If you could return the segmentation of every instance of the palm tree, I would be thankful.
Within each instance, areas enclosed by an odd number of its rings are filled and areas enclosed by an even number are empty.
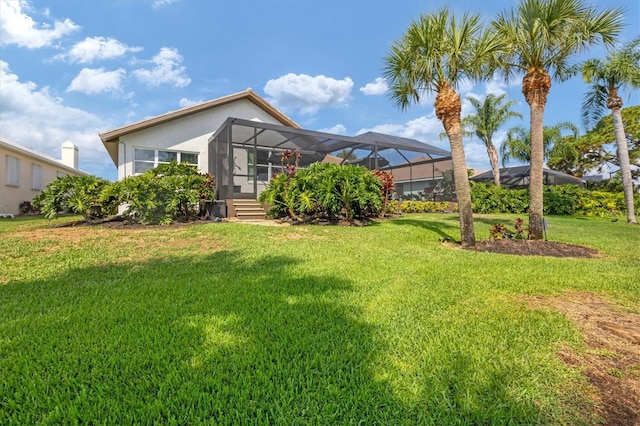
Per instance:
[[[601,42],[606,45],[613,45],[622,27],[623,9],[607,9],[600,11],[585,5],[583,0],[521,0],[518,6],[509,12],[499,14],[493,24],[498,34],[507,45],[501,57],[502,71],[507,78],[519,73],[524,73],[521,89],[530,108],[531,152],[529,224],[531,239],[541,239],[543,235],[543,116],[552,78],[562,81],[572,76],[572,68],[569,63],[573,56],[583,52],[592,44]]]
[[[469,246],[475,245],[475,239],[469,182],[462,138],[461,115],[461,100],[456,88],[465,78],[475,79],[487,73],[482,67],[490,62],[499,43],[492,34],[484,29],[479,15],[464,14],[461,20],[457,20],[446,7],[433,14],[422,15],[419,20],[413,22],[401,39],[395,42],[386,58],[385,76],[390,85],[391,97],[402,110],[413,104],[417,104],[425,93],[436,92],[435,114],[442,123],[447,134],[451,148],[457,199],[458,203],[462,245]]]
[[[640,87],[640,38],[636,38],[621,49],[610,53],[606,60],[593,59],[585,61],[581,68],[584,81],[591,86],[585,97],[582,107],[582,114],[586,125],[599,119],[604,115],[605,107],[611,110],[613,124],[627,212],[627,222],[637,224],[634,208],[633,184],[631,173],[629,154],[621,112],[623,101],[618,92],[625,86],[636,88]]]
[[[463,118],[462,124],[466,135],[474,135],[484,142],[486,146],[493,174],[495,186],[500,186],[500,171],[498,159],[498,154],[492,140],[494,133],[510,118],[517,117],[522,118],[522,115],[509,109],[514,105],[515,101],[510,101],[503,103],[506,98],[506,94],[498,96],[489,93],[483,102],[473,97],[466,98],[473,106],[477,113]]]
[[[552,126],[545,126],[543,129],[543,159],[546,160],[552,157],[559,157],[573,154],[568,152],[572,147],[566,143],[567,137],[574,141],[578,136],[578,129],[573,123],[567,122],[562,122]],[[511,160],[527,163],[531,163],[531,132],[521,126],[517,126],[508,130],[506,142],[500,148],[501,161],[503,165]],[[571,131],[570,135],[563,135],[564,130]]]

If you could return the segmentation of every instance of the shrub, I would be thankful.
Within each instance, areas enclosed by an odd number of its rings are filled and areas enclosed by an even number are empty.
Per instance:
[[[307,168],[297,170],[295,174],[279,174],[273,177],[266,189],[260,195],[259,202],[272,204],[269,213],[269,217],[279,217],[288,216],[295,220],[323,217],[335,220],[345,219],[351,221],[357,217],[371,217],[377,215],[382,208],[383,198],[381,190],[382,185],[373,172],[361,166],[328,164],[315,164]]]
[[[450,203],[448,202],[419,201],[409,200],[405,200],[397,204],[391,203],[388,208],[388,213],[395,213],[399,211],[403,213],[441,213],[450,208]]]
[[[47,218],[52,219],[56,217],[60,211],[68,211],[82,215],[87,222],[104,217],[114,212],[114,204],[103,204],[101,201],[101,192],[111,184],[107,180],[93,176],[65,176],[60,177],[49,183],[45,189],[33,199],[33,203],[34,207],[39,209]]]
[[[166,224],[182,220],[192,220],[199,214],[200,206],[200,201],[214,199],[214,180],[211,175],[198,173],[197,168],[185,163],[172,163],[160,165],[139,175],[129,177],[113,184],[111,188],[103,193],[103,201],[115,202],[128,205],[124,214],[143,224]]]
[[[618,214],[625,211],[624,195],[620,192],[616,193],[599,191],[593,191],[574,185],[558,185],[556,186],[545,186],[544,191],[544,213],[551,215],[569,215],[602,216]],[[471,190],[474,212],[483,214],[502,213],[524,213],[528,210],[529,196],[528,189],[506,189],[485,183],[474,183]],[[640,195],[636,195],[635,200],[636,209],[640,204]]]

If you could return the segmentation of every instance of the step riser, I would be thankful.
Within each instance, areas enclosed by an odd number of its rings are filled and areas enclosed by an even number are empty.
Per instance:
[[[256,201],[250,200],[234,200],[232,203],[236,218],[240,220],[254,221],[257,220],[264,220],[266,217],[266,213],[261,204]]]

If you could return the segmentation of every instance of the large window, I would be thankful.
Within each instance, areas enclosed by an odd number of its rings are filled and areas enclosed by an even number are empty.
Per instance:
[[[195,153],[175,151],[171,151],[151,149],[142,149],[134,148],[134,174],[140,174],[161,164],[167,164],[173,161],[181,163],[184,162],[194,166],[198,167],[199,154]]]
[[[31,166],[32,191],[33,190],[39,191],[43,189],[43,179],[42,166],[38,164],[32,163]]]
[[[7,155],[6,158],[6,185],[11,186],[20,187],[20,160],[15,157]]]

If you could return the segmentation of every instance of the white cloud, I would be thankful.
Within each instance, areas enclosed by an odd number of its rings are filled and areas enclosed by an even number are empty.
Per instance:
[[[0,112],[0,119],[2,135],[25,146],[56,158],[60,158],[61,144],[69,139],[79,147],[80,168],[102,176],[115,176],[115,168],[98,137],[98,132],[110,127],[98,117],[85,111],[64,105],[63,100],[53,96],[46,87],[39,89],[35,83],[20,81],[18,75],[12,73],[7,63],[0,60],[0,104],[4,105]]]
[[[182,109],[183,108],[197,104],[203,102],[198,100],[193,100],[186,98],[181,98],[179,101],[179,105]]]
[[[384,124],[378,125],[370,129],[361,129],[358,134],[370,131],[394,135],[414,139],[437,146],[443,146],[443,143],[440,139],[440,135],[444,130],[440,121],[434,115],[429,116],[422,116],[415,119],[411,120],[404,124]]]
[[[379,95],[383,94],[387,92],[389,88],[387,84],[385,79],[381,77],[377,77],[374,82],[367,83],[365,86],[359,89],[363,94],[368,95]]]
[[[81,28],[68,18],[61,22],[56,20],[53,25],[45,23],[38,24],[28,15],[22,10],[30,7],[26,1],[11,0],[13,1],[2,0],[0,3],[0,45],[9,45],[13,44],[31,49],[39,48],[52,45],[57,40],[68,34],[80,29]]]
[[[122,79],[125,77],[126,73],[124,69],[120,68],[114,71],[107,71],[103,68],[93,69],[87,68],[83,68],[73,80],[66,90],[68,92],[79,92],[87,94],[96,94],[104,92],[121,92]]]
[[[272,79],[267,82],[263,90],[271,98],[267,99],[276,106],[286,111],[299,111],[304,114],[312,114],[316,112],[322,107],[336,105],[345,105],[348,101],[354,83],[350,77],[339,80],[321,75],[313,77],[305,74],[296,74],[290,73],[276,79]]]
[[[157,87],[163,84],[168,84],[177,87],[184,87],[190,84],[192,80],[185,74],[186,68],[182,65],[183,58],[175,48],[162,47],[157,55],[150,61],[154,68],[146,69],[137,69],[132,72],[140,81],[151,87]]]
[[[346,135],[347,130],[345,126],[341,124],[337,124],[329,128],[320,129],[319,131],[322,132],[330,133],[335,134]]]
[[[180,1],[182,0],[154,0],[152,4],[153,8],[155,9],[172,4]]]
[[[124,55],[128,52],[138,52],[144,49],[141,47],[131,47],[124,44],[113,38],[95,37],[88,37],[82,41],[75,44],[66,55],[57,55],[55,59],[63,59],[67,58],[73,62],[84,63],[91,63],[95,60],[100,60],[116,58]]]

